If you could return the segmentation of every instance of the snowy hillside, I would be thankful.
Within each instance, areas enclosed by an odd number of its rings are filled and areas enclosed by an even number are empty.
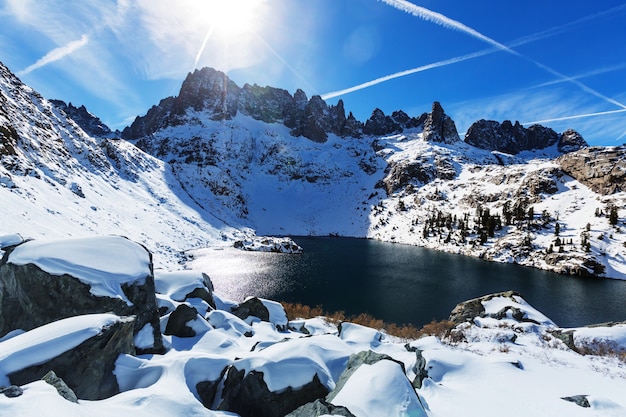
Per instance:
[[[560,134],[536,124],[527,130],[518,124],[479,121],[471,132],[474,146],[460,140],[453,123],[437,102],[430,112],[413,119],[399,111],[388,117],[376,109],[366,124],[353,122],[349,133],[333,124],[345,119],[343,105],[329,106],[314,96],[307,102],[301,91],[292,98],[287,92],[266,87],[263,94],[252,98],[245,92],[255,87],[239,88],[221,72],[197,71],[187,77],[179,96],[165,99],[124,131],[134,144],[160,160],[167,161],[185,190],[197,204],[233,225],[245,226],[267,235],[334,235],[371,238],[432,248],[502,262],[512,262],[574,275],[626,278],[626,236],[623,232],[626,198],[623,173],[624,149],[613,149],[622,165],[611,172],[570,164],[567,171],[559,156],[587,145],[574,130]],[[298,120],[316,116],[319,130],[326,126],[323,141],[295,135],[304,128],[291,126],[292,113],[303,112]],[[602,160],[607,157],[594,148],[584,158]],[[506,141],[506,148],[516,150],[515,155],[498,151],[499,140]],[[271,108],[271,119],[249,110]],[[587,177],[575,175],[580,170],[589,171]],[[595,180],[605,185],[591,189]],[[611,211],[618,219],[611,224]]]
[[[26,237],[43,237],[87,236],[95,234],[125,235],[143,244],[159,255],[160,262],[171,265],[176,264],[180,250],[216,245],[224,239],[232,242],[235,237],[249,235],[226,224],[194,203],[181,188],[178,181],[167,164],[146,154],[127,142],[119,139],[97,138],[89,136],[60,110],[21,82],[6,68],[0,65],[0,215],[2,219],[0,233],[21,233]]]

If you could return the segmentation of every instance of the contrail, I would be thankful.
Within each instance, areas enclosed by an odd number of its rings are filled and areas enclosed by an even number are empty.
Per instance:
[[[607,111],[591,113],[555,118],[548,119],[536,121],[520,123],[523,125],[542,124],[552,122],[583,118],[599,116],[611,114],[620,113],[626,112],[626,108],[622,108],[622,109]]]
[[[620,11],[626,9],[626,4],[616,7],[583,17],[574,21],[519,38],[504,45],[499,44],[494,48],[487,49],[473,53],[425,65],[415,68],[398,72],[385,76],[351,87],[333,92],[326,93],[321,97],[325,100],[357,91],[388,81],[420,72],[460,62],[498,52],[503,50],[502,45],[508,53],[511,48],[534,42],[563,32],[568,29],[606,15],[610,15]],[[468,28],[464,25],[452,25],[449,19],[444,16],[404,1],[402,5],[403,10],[411,10],[410,13],[419,17],[437,15],[441,20],[428,19],[451,28],[461,30],[460,27]],[[415,7],[423,12],[422,15],[411,12]],[[552,82],[553,83],[568,82],[567,78]],[[391,2],[387,3],[395,7]]]
[[[399,72],[378,78],[352,87],[337,91],[324,94],[320,97],[325,100],[353,92],[367,88],[393,79],[428,70],[464,61],[489,54],[498,51],[493,48],[473,53],[425,65],[415,68]]]
[[[429,21],[449,29],[458,30],[492,45],[499,49],[518,55],[520,55],[508,47],[453,19],[449,18],[444,15],[414,4],[404,0],[380,0],[383,2],[395,8],[427,21]]]
[[[573,83],[583,90],[614,105],[626,109],[625,105],[592,89],[584,84],[514,50],[510,47],[494,40],[467,26],[457,21],[438,13],[404,0],[379,0],[393,7],[417,17],[450,29],[458,30],[492,45],[498,50],[506,52],[529,61],[565,82]],[[448,65],[488,54],[497,51],[491,50],[487,50],[451,59],[396,73],[342,90],[322,95],[326,99],[353,92],[396,78],[438,67]],[[615,8],[579,19],[569,24],[564,25],[521,39],[514,43],[515,46],[534,41],[558,32],[569,26],[581,23],[624,8],[626,4]]]
[[[21,77],[33,71],[63,58],[89,43],[89,38],[87,34],[83,34],[80,40],[70,42],[63,46],[53,49],[33,64],[23,70],[18,72],[17,75]]]
[[[570,78],[577,80],[595,76],[615,71],[620,70],[626,68],[626,62],[612,66],[601,68],[584,73],[573,76]],[[565,82],[567,80],[555,80],[547,82],[538,85],[537,87],[543,87],[557,84]]]
[[[197,54],[196,55],[194,62],[194,66],[193,70],[197,69],[198,63],[205,49],[207,43],[211,36],[214,31],[215,26],[213,24],[207,32],[205,36]]]
[[[572,83],[576,85],[585,91],[595,96],[626,110],[626,105],[625,105],[594,90],[584,84],[553,69],[500,43],[457,21],[449,18],[441,14],[409,2],[405,0],[380,0],[385,3],[400,10],[425,20],[430,21],[447,28],[458,30],[478,39],[482,40],[500,49],[513,55],[527,60],[539,67],[565,81]]]

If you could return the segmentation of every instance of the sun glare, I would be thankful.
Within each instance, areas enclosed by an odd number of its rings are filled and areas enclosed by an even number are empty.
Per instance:
[[[247,32],[254,32],[258,27],[258,8],[261,1],[257,0],[214,0],[206,2],[206,9],[207,17],[215,31],[221,35],[232,36],[236,36],[244,34]]]

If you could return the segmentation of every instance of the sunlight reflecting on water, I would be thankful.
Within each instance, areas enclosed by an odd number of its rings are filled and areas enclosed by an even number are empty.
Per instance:
[[[434,319],[446,319],[457,303],[486,294],[510,290],[518,291],[531,304],[560,326],[569,327],[626,319],[626,308],[623,301],[626,296],[626,281],[570,277],[517,265],[496,263],[412,246],[349,238],[298,237],[294,240],[304,248],[304,253],[299,255],[253,252],[247,252],[232,248],[196,250],[191,254],[195,257],[186,267],[209,274],[218,296],[237,302],[242,301],[250,295],[279,301],[294,302],[323,307],[327,311],[345,311],[348,315],[366,313],[389,322],[423,325]]]

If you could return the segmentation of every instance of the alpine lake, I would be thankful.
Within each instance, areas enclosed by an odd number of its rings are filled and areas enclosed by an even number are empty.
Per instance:
[[[487,294],[510,290],[518,291],[525,300],[561,327],[576,327],[591,324],[626,320],[626,281],[568,276],[512,264],[493,263],[470,257],[412,246],[362,239],[327,237],[292,237],[304,249],[304,253],[298,255],[242,251],[231,248],[220,250],[203,250],[197,265],[210,276],[217,294],[230,300],[239,302],[249,295],[274,300],[322,307],[326,311],[343,311],[350,316],[365,313],[387,322],[420,326],[434,320],[447,319],[452,309],[460,302]]]

